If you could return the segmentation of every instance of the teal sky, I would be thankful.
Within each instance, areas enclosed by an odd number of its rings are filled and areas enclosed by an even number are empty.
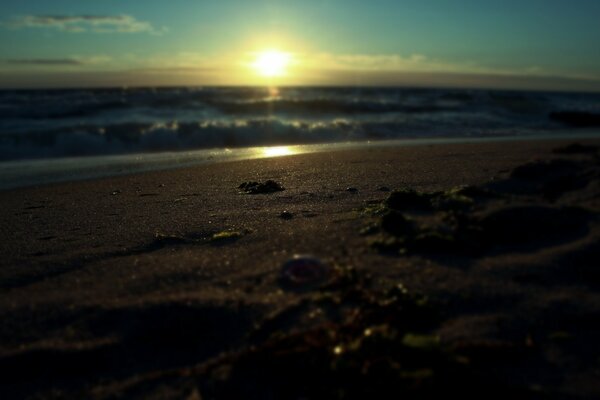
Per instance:
[[[150,0],[56,1],[31,0],[0,4],[0,87],[35,87],[145,85],[175,85],[332,84],[498,87],[573,90],[600,90],[600,0],[372,0],[236,1]],[[267,49],[277,49],[292,55],[291,62],[284,75],[269,83],[250,66],[256,53]]]

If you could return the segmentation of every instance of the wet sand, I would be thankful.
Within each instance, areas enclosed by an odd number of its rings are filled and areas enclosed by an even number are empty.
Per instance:
[[[525,398],[592,398],[600,396],[600,273],[598,269],[600,191],[598,151],[599,140],[585,140],[582,147],[566,147],[572,141],[530,141],[403,147],[343,151],[234,162],[0,192],[0,236],[0,379],[6,397],[141,398],[357,398],[390,389],[413,396],[432,396],[451,391],[497,398],[508,395]],[[311,254],[323,263],[307,267],[309,275],[281,275],[281,267],[295,254]],[[251,195],[238,186],[245,181],[279,182],[286,190]]]

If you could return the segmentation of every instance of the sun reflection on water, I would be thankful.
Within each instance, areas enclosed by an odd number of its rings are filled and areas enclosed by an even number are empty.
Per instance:
[[[291,147],[287,146],[274,146],[272,147],[264,147],[262,150],[264,156],[267,157],[276,157],[290,155],[295,154],[295,152]]]

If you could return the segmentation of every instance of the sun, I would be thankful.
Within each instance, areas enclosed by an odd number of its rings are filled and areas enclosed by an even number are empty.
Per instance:
[[[258,53],[257,54],[252,66],[259,75],[271,78],[283,76],[287,73],[287,67],[289,66],[291,59],[291,54],[277,50],[266,50]]]

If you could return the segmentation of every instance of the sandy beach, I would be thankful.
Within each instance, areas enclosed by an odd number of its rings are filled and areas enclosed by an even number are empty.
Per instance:
[[[391,390],[420,399],[451,392],[495,398],[600,398],[600,274],[597,268],[600,234],[600,167],[597,148],[600,140],[540,140],[373,148],[220,163],[173,170],[0,191],[0,376],[3,398],[361,398]],[[241,183],[273,180],[285,189],[268,193],[245,193]],[[312,255],[298,271],[281,269],[295,255]]]

